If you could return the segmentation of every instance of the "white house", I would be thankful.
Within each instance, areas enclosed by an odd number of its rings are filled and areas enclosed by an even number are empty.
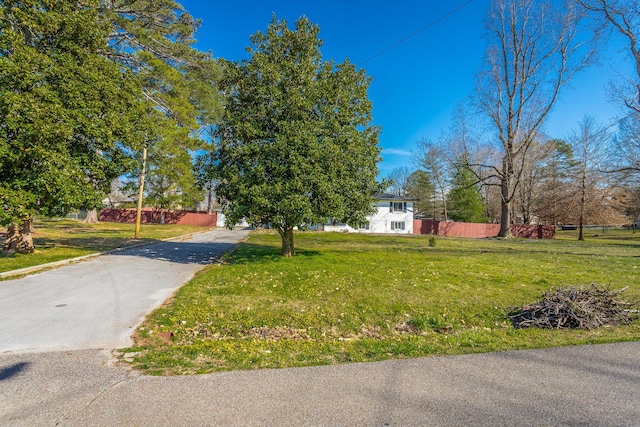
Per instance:
[[[367,223],[363,224],[361,228],[354,228],[348,225],[340,223],[331,223],[318,226],[317,230],[344,232],[401,234],[413,234],[414,203],[417,199],[388,194],[378,194],[373,198],[377,199],[374,203],[376,209],[375,213],[367,217]]]
[[[226,222],[226,217],[221,208],[218,209],[215,209],[217,215],[216,224],[217,227],[226,227],[225,220]],[[249,225],[245,219],[242,219],[241,221],[236,224],[236,226],[243,227],[248,227]]]

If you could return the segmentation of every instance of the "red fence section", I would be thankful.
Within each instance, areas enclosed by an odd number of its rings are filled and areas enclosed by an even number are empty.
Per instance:
[[[141,223],[161,223],[164,216],[164,223],[169,224],[189,225],[215,227],[217,222],[217,212],[210,214],[198,212],[180,211],[165,211],[145,209],[141,212]],[[136,209],[103,209],[100,214],[100,221],[110,222],[135,223],[136,217]]]
[[[498,233],[500,229],[499,224],[489,224],[450,222],[427,220],[414,220],[414,234],[433,234],[439,236],[455,237],[478,238],[495,237]],[[529,225],[511,225],[511,231],[512,235],[517,237],[543,239],[551,239],[555,238],[555,226]]]
[[[526,238],[539,239],[555,239],[555,226],[531,225],[511,225],[511,232],[514,236]]]

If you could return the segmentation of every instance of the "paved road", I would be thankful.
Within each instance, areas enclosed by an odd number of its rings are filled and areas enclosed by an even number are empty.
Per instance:
[[[109,352],[97,350],[0,356],[0,426],[371,426],[640,426],[640,342],[607,345],[568,347],[556,349],[431,358],[322,367],[231,372],[188,377],[155,377],[143,376],[110,364]]]
[[[130,335],[146,314],[160,305],[199,270],[213,261],[249,234],[249,230],[237,230],[218,229],[196,234],[187,240],[164,242],[122,251],[19,279],[0,282],[0,354],[8,352],[33,352],[127,347],[131,344]]]

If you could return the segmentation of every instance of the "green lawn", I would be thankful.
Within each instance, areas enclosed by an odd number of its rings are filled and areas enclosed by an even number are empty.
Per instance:
[[[629,287],[621,296],[632,301],[640,300],[640,233],[589,230],[586,242],[577,242],[573,233],[560,233],[556,241],[438,238],[435,247],[429,247],[428,236],[376,236],[360,234],[319,233],[300,233],[296,234],[297,256],[289,259],[278,256],[280,239],[276,233],[256,232],[219,266],[209,267],[181,289],[171,303],[152,313],[137,331],[136,346],[126,352],[140,352],[132,362],[135,367],[151,374],[205,373],[218,370],[274,368],[506,350],[640,339],[640,320],[622,327],[607,327],[589,331],[514,329],[505,314],[514,307],[538,300],[544,291],[563,286],[586,286],[593,283],[615,289]],[[164,344],[160,332],[172,332],[171,344]]]
[[[142,224],[139,239],[134,239],[134,224],[111,223],[105,222],[94,224],[84,224],[80,221],[64,219],[39,219],[34,222],[35,230],[33,237],[36,252],[32,254],[7,256],[0,251],[0,272],[4,272],[66,259],[131,245],[142,242],[151,241],[187,234],[208,229],[207,227],[201,227],[174,225]],[[5,229],[0,229],[3,234]]]

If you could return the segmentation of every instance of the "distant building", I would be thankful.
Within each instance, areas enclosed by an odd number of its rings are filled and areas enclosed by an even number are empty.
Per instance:
[[[219,227],[226,227],[226,217],[222,209],[221,208],[217,208],[213,211],[215,211],[217,215],[217,221],[216,226]],[[244,218],[234,226],[244,227],[248,227],[249,225],[245,219]]]
[[[367,221],[359,227],[353,227],[349,225],[337,222],[333,222],[311,227],[320,231],[348,232],[367,233],[400,234],[413,234],[414,203],[418,199],[389,194],[376,194],[374,198],[375,213],[367,217]]]
[[[108,208],[122,208],[126,206],[134,205],[138,200],[130,195],[124,193],[122,189],[125,185],[117,179],[116,179],[111,182],[111,189],[107,197],[102,200],[103,207]]]

